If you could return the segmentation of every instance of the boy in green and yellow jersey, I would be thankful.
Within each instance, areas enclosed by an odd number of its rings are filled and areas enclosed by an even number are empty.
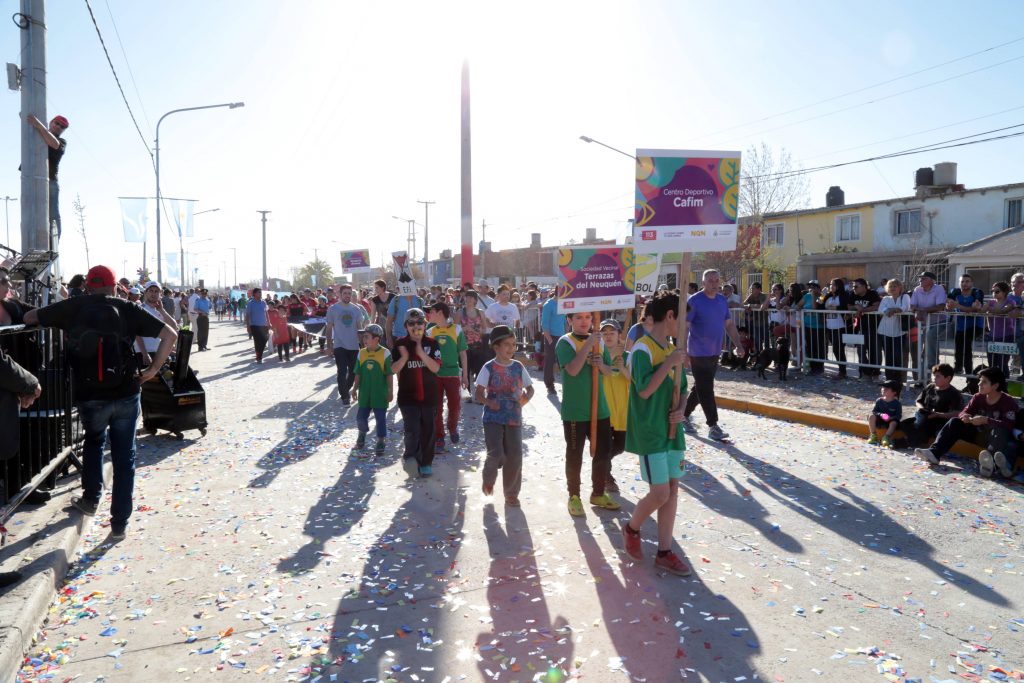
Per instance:
[[[621,338],[621,325],[616,319],[606,319],[600,323],[600,332],[606,349],[611,359],[611,374],[604,378],[605,396],[609,406],[611,430],[612,436],[605,482],[605,493],[618,493],[619,489],[611,471],[613,458],[625,451],[628,406],[630,382],[626,360],[628,354],[625,353]]]
[[[596,450],[591,466],[592,491],[590,499],[591,504],[603,509],[616,510],[621,507],[605,491],[605,479],[611,442],[610,410],[604,392],[604,377],[611,374],[611,360],[599,334],[591,334],[593,315],[589,312],[578,312],[571,315],[571,332],[562,336],[555,345],[555,355],[561,369],[562,381],[561,415],[566,443],[566,461],[565,470],[569,495],[568,510],[573,517],[585,515],[580,496],[583,455],[586,440],[590,437],[592,386],[592,365],[599,369],[597,392],[598,397]]]
[[[370,324],[363,332],[364,348],[360,349],[357,358],[354,383],[351,391],[353,400],[357,400],[357,422],[358,434],[356,448],[363,449],[369,428],[368,419],[371,411],[375,418],[377,438],[375,452],[378,456],[384,453],[387,432],[386,419],[386,409],[393,399],[392,362],[391,355],[388,349],[379,344],[384,332],[380,325]]]
[[[678,480],[681,476],[685,446],[684,431],[680,424],[685,412],[681,398],[685,396],[687,383],[683,366],[686,360],[686,351],[674,347],[667,338],[677,330],[678,296],[671,295],[658,298],[646,305],[654,326],[634,344],[630,354],[630,373],[631,381],[627,425],[626,450],[639,456],[642,477],[651,486],[648,494],[636,504],[632,517],[622,529],[626,553],[635,560],[642,560],[640,529],[646,519],[657,511],[658,531],[658,550],[655,562],[656,567],[680,576],[690,575],[690,569],[671,549],[677,504]],[[680,395],[675,397],[674,378],[676,372],[683,372]],[[669,438],[670,423],[677,425],[675,437]],[[677,408],[672,410],[674,397]]]
[[[447,303],[438,302],[427,308],[427,319],[430,324],[426,332],[427,336],[438,342],[441,354],[441,367],[437,375],[437,408],[435,414],[435,451],[440,452],[444,451],[445,445],[443,413],[443,405],[446,397],[448,405],[448,414],[447,425],[452,444],[456,446],[459,442],[458,423],[461,410],[461,387],[469,388],[468,378],[467,341],[461,327],[454,323],[449,322],[450,308]]]

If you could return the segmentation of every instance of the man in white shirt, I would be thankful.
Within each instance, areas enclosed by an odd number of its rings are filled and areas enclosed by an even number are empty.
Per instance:
[[[497,301],[489,306],[485,313],[485,317],[494,325],[505,325],[511,328],[518,328],[520,325],[520,315],[518,307],[514,304],[510,303],[510,291],[507,285],[502,284],[498,289],[498,296]]]
[[[490,293],[490,288],[487,282],[481,281],[478,286],[479,302],[485,310],[495,303],[495,298]]]
[[[199,293],[194,290],[190,290],[188,300],[188,315],[190,323],[190,327],[194,333],[197,329],[198,313],[195,307],[195,303],[199,298]]]
[[[177,333],[178,326],[173,317],[165,311],[161,301],[162,289],[158,282],[152,281],[146,283],[140,307],[155,318],[162,321]],[[156,351],[160,344],[160,339],[156,337],[136,337],[134,349],[140,362],[139,368],[149,367],[151,361],[151,357]]]

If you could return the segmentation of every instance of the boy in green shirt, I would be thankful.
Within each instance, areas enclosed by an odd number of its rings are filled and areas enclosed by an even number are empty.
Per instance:
[[[563,393],[561,401],[561,413],[566,443],[566,462],[565,469],[569,496],[568,511],[573,516],[585,515],[580,496],[583,452],[586,440],[590,434],[592,387],[592,365],[599,369],[598,382],[597,437],[596,450],[591,466],[592,492],[589,503],[603,509],[616,510],[621,507],[605,491],[605,475],[607,471],[611,441],[610,410],[604,394],[603,377],[611,374],[611,359],[599,334],[591,334],[593,315],[589,312],[578,312],[571,315],[571,332],[560,337],[555,345],[555,356],[561,369]]]
[[[458,424],[461,408],[461,387],[469,388],[467,352],[468,343],[460,325],[449,323],[450,309],[447,303],[438,302],[427,308],[427,319],[430,324],[426,332],[427,336],[438,342],[441,354],[441,367],[437,375],[437,408],[435,414],[435,451],[443,452],[445,448],[443,405],[446,397],[448,405],[448,414],[447,425],[452,444],[456,446],[459,442]]]
[[[391,353],[379,343],[385,332],[378,324],[370,324],[363,331],[364,347],[359,350],[355,370],[354,384],[351,392],[353,400],[357,400],[357,425],[358,433],[356,448],[361,450],[365,445],[366,436],[369,430],[368,418],[372,410],[376,425],[377,441],[375,449],[376,456],[384,453],[387,432],[386,417],[387,407],[393,399],[392,364]]]
[[[626,553],[635,560],[642,560],[640,529],[646,519],[657,511],[658,529],[658,549],[655,566],[678,576],[688,576],[691,570],[671,549],[677,504],[678,479],[682,476],[682,467],[685,444],[683,427],[677,426],[675,438],[669,438],[669,423],[680,425],[684,417],[684,407],[687,381],[684,372],[676,409],[672,410],[674,394],[674,372],[682,372],[686,359],[685,351],[674,347],[668,340],[669,334],[676,334],[679,299],[675,294],[656,299],[647,305],[647,310],[654,320],[653,328],[634,344],[630,356],[630,373],[631,381],[627,420],[626,450],[639,455],[642,478],[651,486],[648,494],[636,504],[630,520],[622,529]]]

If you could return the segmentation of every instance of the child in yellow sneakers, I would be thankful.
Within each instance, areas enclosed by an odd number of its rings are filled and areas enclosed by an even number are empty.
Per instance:
[[[877,427],[886,426],[886,432],[880,441],[883,447],[892,448],[892,437],[902,417],[902,407],[899,397],[901,386],[896,380],[887,380],[881,384],[881,397],[877,399],[868,418],[869,435],[868,444],[874,445],[879,443],[876,432]]]
[[[604,378],[604,394],[609,407],[612,439],[607,464],[605,480],[605,493],[619,493],[619,488],[612,474],[611,467],[613,457],[623,453],[625,449],[630,380],[626,360],[627,355],[621,342],[621,327],[618,321],[610,318],[601,322],[600,329],[602,339],[611,359],[611,373]]]

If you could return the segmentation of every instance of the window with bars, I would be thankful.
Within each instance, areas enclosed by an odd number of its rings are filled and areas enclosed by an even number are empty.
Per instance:
[[[1007,222],[1006,227],[1016,227],[1024,224],[1024,215],[1021,210],[1024,210],[1024,199],[1019,198],[1007,200]]]
[[[921,209],[913,209],[911,210],[896,211],[895,216],[895,232],[896,236],[913,235],[921,233]]]
[[[836,219],[836,242],[860,241],[860,215],[858,214],[838,216]]]
[[[762,233],[762,247],[781,247],[784,243],[784,223],[764,225]]]

